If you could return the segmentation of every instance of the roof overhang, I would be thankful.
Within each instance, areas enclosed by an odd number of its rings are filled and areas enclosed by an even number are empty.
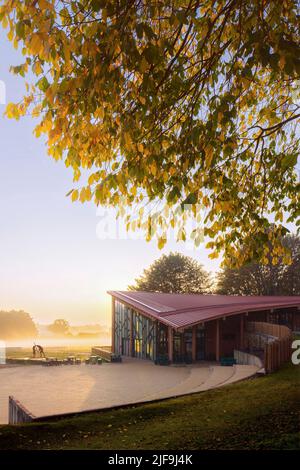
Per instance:
[[[276,309],[300,307],[300,296],[229,296],[186,294],[168,294],[128,291],[107,291],[110,295],[129,307],[152,319],[179,330],[210,321],[234,316],[251,312],[276,310]]]

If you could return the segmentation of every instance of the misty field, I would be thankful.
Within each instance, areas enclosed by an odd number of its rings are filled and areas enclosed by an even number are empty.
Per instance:
[[[106,337],[102,337],[99,339],[94,339],[92,342],[91,339],[72,340],[68,339],[41,340],[37,342],[43,346],[46,357],[54,357],[59,359],[63,359],[69,356],[76,356],[83,359],[91,354],[91,349],[93,346],[100,345],[105,346],[110,344],[110,338]],[[19,347],[17,342],[12,343],[8,343],[5,349],[7,359],[31,358],[33,354],[32,349],[34,342],[30,341],[23,341]]]
[[[91,349],[89,346],[79,345],[71,345],[67,346],[59,346],[45,347],[45,351],[46,357],[54,357],[59,359],[63,359],[69,356],[77,356],[83,358],[88,357],[91,353]],[[20,347],[8,347],[6,350],[6,358],[9,359],[32,358],[32,348]]]

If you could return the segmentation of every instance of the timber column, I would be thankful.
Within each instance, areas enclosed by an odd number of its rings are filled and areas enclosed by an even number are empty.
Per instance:
[[[112,299],[112,352],[115,353],[115,300],[113,296]]]
[[[192,328],[192,361],[196,361],[197,357],[197,327],[195,324]]]
[[[219,361],[220,359],[220,321],[218,318],[216,321],[216,361]]]
[[[240,321],[240,348],[243,349],[244,347],[244,316],[245,315],[241,314]]]
[[[168,353],[169,361],[173,362],[173,330],[171,326],[169,326],[168,329]]]
[[[296,313],[294,310],[292,313],[292,331],[296,331]]]
[[[134,310],[130,309],[130,356],[134,357],[134,342],[133,325],[133,311]]]

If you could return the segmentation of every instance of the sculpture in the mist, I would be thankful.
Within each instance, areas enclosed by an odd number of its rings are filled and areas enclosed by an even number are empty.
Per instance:
[[[33,351],[33,358],[36,358],[38,354],[39,356],[40,357],[44,357],[44,358],[46,357],[44,351],[43,347],[41,345],[37,345],[35,343],[32,349]]]

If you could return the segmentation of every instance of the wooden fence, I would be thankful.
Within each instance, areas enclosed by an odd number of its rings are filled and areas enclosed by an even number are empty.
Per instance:
[[[283,338],[276,340],[272,343],[265,345],[264,357],[264,361],[266,373],[272,372],[278,369],[284,363],[290,360],[291,356],[291,350],[292,336]]]
[[[247,322],[247,331],[250,332],[263,334],[275,337],[279,339],[284,338],[290,335],[291,331],[287,326],[276,324],[264,322]]]
[[[12,425],[26,423],[34,421],[35,417],[31,412],[26,409],[24,405],[17,400],[12,396],[9,396],[9,424],[14,424]]]
[[[262,322],[247,322],[247,332],[251,335],[255,334],[258,336],[264,336],[266,340],[263,346],[264,352],[264,365],[266,373],[269,373],[279,369],[282,364],[290,360],[291,354],[292,333],[290,329],[283,325],[273,324]]]
[[[249,353],[244,351],[236,350],[234,350],[234,359],[236,359],[236,363],[242,365],[255,365],[258,369],[262,369],[263,367],[263,362],[261,358],[254,354]]]

